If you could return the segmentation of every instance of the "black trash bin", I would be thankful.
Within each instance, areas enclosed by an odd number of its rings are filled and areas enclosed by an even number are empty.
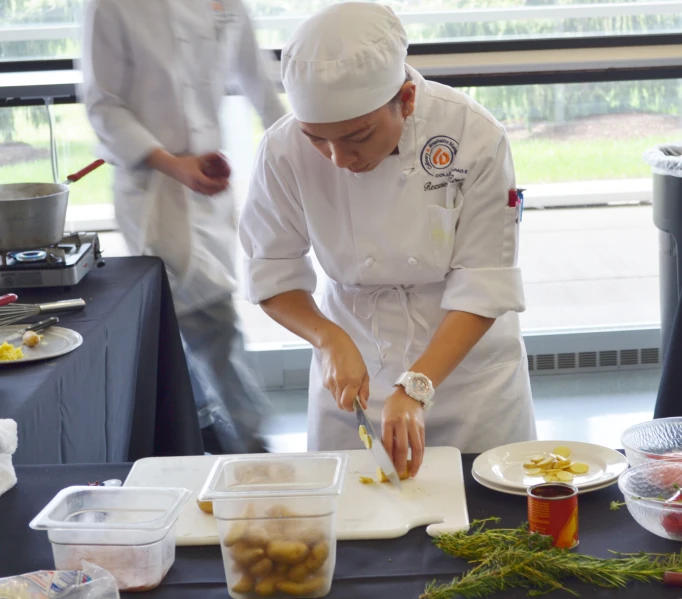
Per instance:
[[[661,322],[661,359],[662,361],[668,349],[675,316],[682,291],[682,142],[678,144],[663,145],[644,153],[644,160],[652,167],[653,179],[653,217],[655,225],[659,230],[659,263]]]

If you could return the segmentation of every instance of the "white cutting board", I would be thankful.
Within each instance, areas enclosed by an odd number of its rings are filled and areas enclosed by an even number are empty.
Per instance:
[[[469,524],[464,487],[460,451],[451,447],[426,448],[424,461],[417,478],[404,481],[402,493],[388,483],[365,485],[359,482],[359,476],[375,476],[376,465],[370,452],[365,450],[346,451],[349,457],[347,474],[337,513],[337,534],[339,540],[389,539],[402,536],[415,527],[428,525],[427,532],[430,536],[466,529]],[[214,517],[201,511],[196,504],[197,495],[203,486],[217,456],[187,456],[181,457],[147,458],[136,461],[123,486],[132,487],[178,487],[190,489],[193,493],[181,511],[176,529],[177,546],[220,544]]]

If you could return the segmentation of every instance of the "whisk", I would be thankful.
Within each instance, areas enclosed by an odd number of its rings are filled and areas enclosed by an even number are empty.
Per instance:
[[[42,304],[24,304],[12,303],[5,305],[0,305],[0,326],[5,326],[15,324],[32,317],[44,314],[51,314],[68,312],[82,310],[86,305],[84,299],[74,299]]]

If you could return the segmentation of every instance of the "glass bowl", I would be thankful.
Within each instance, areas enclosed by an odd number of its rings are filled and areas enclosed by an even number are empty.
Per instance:
[[[677,460],[682,462],[682,417],[673,418],[657,419],[635,425],[627,429],[621,436],[621,443],[629,463],[633,467],[652,460]]]
[[[664,538],[682,542],[682,481],[682,462],[666,460],[659,461],[647,461],[640,465],[624,472],[619,478],[618,485],[624,496],[628,510],[637,523],[650,532]]]

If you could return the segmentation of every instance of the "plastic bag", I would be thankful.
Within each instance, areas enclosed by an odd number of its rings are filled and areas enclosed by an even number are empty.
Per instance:
[[[107,571],[92,564],[83,562],[81,571],[38,571],[22,575],[6,578],[0,578],[0,599],[120,599],[117,585],[113,576]]]
[[[647,151],[643,155],[644,161],[652,167],[652,171],[656,174],[674,176],[682,178],[682,141],[678,144],[670,144],[662,145]]]

